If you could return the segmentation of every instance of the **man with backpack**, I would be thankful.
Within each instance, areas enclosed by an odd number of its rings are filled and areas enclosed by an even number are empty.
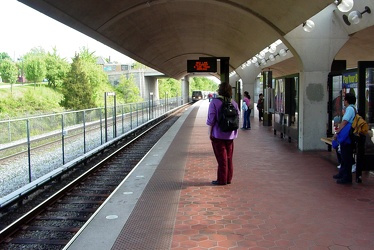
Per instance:
[[[219,86],[217,98],[212,99],[209,105],[207,121],[206,123],[209,127],[209,134],[215,156],[218,164],[217,175],[217,179],[211,182],[214,185],[222,185],[231,184],[233,173],[233,159],[234,139],[237,138],[239,123],[240,111],[239,113],[238,105],[235,101],[231,99],[232,93],[232,88],[230,84],[223,82]]]
[[[352,169],[353,161],[352,163],[353,155],[353,145],[349,135],[349,131],[351,130],[353,120],[354,120],[356,113],[354,104],[356,103],[356,97],[351,93],[346,93],[344,99],[344,106],[347,107],[341,123],[339,127],[336,131],[334,137],[336,139],[339,141],[341,153],[341,166],[338,174],[334,175],[333,178],[336,179],[338,184],[347,184],[352,183]]]

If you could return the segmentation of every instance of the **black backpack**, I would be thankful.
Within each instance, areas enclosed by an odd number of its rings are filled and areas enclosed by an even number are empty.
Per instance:
[[[219,118],[218,122],[220,129],[224,132],[228,132],[236,130],[239,128],[239,113],[237,109],[231,102],[230,98],[223,97],[225,98],[220,97],[217,99],[220,99],[223,103],[219,112]]]

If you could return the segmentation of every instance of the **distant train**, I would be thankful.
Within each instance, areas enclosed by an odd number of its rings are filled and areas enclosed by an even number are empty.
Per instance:
[[[195,102],[201,100],[206,99],[208,98],[208,94],[212,92],[208,91],[203,91],[199,90],[196,90],[192,91],[192,101]]]
[[[193,91],[192,92],[192,101],[194,102],[204,99],[203,91],[197,90]]]

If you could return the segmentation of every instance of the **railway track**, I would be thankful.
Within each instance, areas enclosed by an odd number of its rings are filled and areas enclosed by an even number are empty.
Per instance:
[[[0,249],[5,249],[9,250],[16,249],[62,249],[77,232],[123,180],[132,169],[144,156],[180,116],[184,109],[180,110],[128,141],[123,142],[105,153],[85,165],[83,173],[81,169],[75,170],[74,178],[71,176],[64,178],[66,183],[61,187],[57,187],[57,192],[47,189],[34,196],[35,202],[28,202],[24,206],[20,207],[20,211],[13,211],[0,217],[2,221],[6,221],[9,225],[0,232]],[[14,220],[17,213],[25,213]],[[49,186],[53,189],[53,183]]]

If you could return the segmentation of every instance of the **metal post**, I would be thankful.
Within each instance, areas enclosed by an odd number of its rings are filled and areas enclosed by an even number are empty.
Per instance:
[[[112,93],[112,94],[114,97],[114,108],[113,113],[114,111],[113,118],[113,138],[116,138],[117,136],[117,126],[116,126],[117,124],[116,119],[117,121],[116,116],[117,118],[116,111],[116,97],[115,93]]]
[[[142,116],[142,125],[144,122],[144,102],[142,102],[142,108],[141,106]]]
[[[122,134],[124,134],[124,105],[122,105],[122,112],[121,110],[122,115],[121,120],[122,118]]]
[[[153,107],[154,109],[153,98],[153,92],[150,92],[151,104],[151,119],[155,118],[154,117],[153,110],[154,112]]]
[[[108,140],[107,129],[107,93],[106,91],[104,95],[105,111],[105,142],[109,141]]]
[[[167,111],[167,96],[168,92],[165,92],[165,114]]]
[[[103,130],[102,125],[102,109],[100,109],[100,128],[101,142],[101,146],[103,143],[103,135],[102,128]]]
[[[133,126],[133,122],[132,124],[133,119],[132,106],[130,103],[130,129],[132,130]]]
[[[83,132],[84,148],[84,153],[86,153],[86,123],[85,121],[86,117],[86,113],[84,109],[83,111]]]
[[[63,166],[65,163],[65,159],[64,144],[64,139],[66,134],[64,130],[64,114],[62,114],[61,119],[62,135],[62,162]]]
[[[8,139],[10,143],[11,141],[11,137],[12,139],[11,132],[12,134],[11,127],[10,122],[11,124],[10,119],[10,117],[8,117]]]
[[[25,120],[27,121],[27,137],[28,153],[28,160],[29,176],[29,182],[33,181],[32,180],[31,169],[31,149],[30,132],[30,123],[29,119]]]
[[[136,105],[136,114],[137,124],[137,128],[139,125],[139,110],[138,103],[134,104]]]

